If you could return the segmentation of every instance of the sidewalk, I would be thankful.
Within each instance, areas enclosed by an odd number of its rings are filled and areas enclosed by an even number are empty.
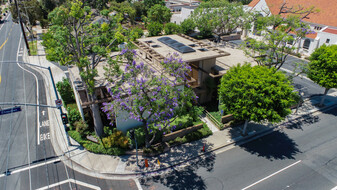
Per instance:
[[[214,133],[209,137],[193,142],[180,145],[173,147],[167,152],[155,157],[148,157],[149,165],[148,169],[144,167],[144,161],[145,157],[139,155],[140,168],[136,164],[136,157],[133,155],[117,156],[101,155],[88,152],[75,141],[71,139],[72,146],[68,145],[65,132],[57,109],[48,108],[48,112],[50,120],[50,127],[51,141],[54,147],[56,154],[60,156],[61,160],[67,165],[73,169],[91,176],[112,179],[116,179],[136,177],[145,174],[149,174],[166,170],[174,166],[182,166],[187,165],[194,159],[210,152],[214,153],[213,151],[234,145],[248,139],[263,135],[279,127],[283,127],[287,125],[292,124],[300,118],[306,115],[321,110],[315,106],[319,101],[321,97],[313,97],[310,99],[306,99],[302,106],[298,110],[297,114],[292,114],[286,118],[286,120],[280,124],[274,125],[266,125],[251,123],[247,126],[248,135],[244,137],[241,134],[243,126],[239,126],[219,131],[213,129]],[[56,83],[66,76],[63,70],[46,59],[44,51],[40,40],[38,43],[38,56],[31,56],[23,55],[24,62],[51,68]],[[48,105],[55,105],[54,100],[56,99],[49,75],[48,70],[39,70],[44,78],[46,87]],[[324,108],[337,104],[337,92],[328,95],[326,99]],[[38,37],[41,33],[41,29],[37,29]],[[205,145],[205,152],[202,151]],[[160,165],[158,163],[159,159]]]

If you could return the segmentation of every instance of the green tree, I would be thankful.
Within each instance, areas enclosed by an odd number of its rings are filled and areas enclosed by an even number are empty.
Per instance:
[[[148,10],[153,6],[157,4],[164,6],[165,6],[165,2],[162,0],[144,0],[144,4],[147,11]]]
[[[221,103],[220,107],[227,113],[233,114],[234,118],[238,120],[244,120],[245,122],[243,133],[244,135],[246,132],[246,128],[249,121],[262,122],[260,121],[279,122],[286,116],[291,113],[290,107],[295,101],[296,94],[291,84],[286,75],[280,72],[276,72],[276,68],[271,68],[256,66],[252,67],[248,64],[243,65],[239,65],[230,69],[221,79],[219,91],[219,99]]]
[[[243,6],[241,3],[235,2],[230,3],[226,0],[220,0],[216,1],[212,1],[202,2],[198,8],[193,12],[192,16],[198,28],[201,32],[205,31],[209,32],[209,31],[217,33],[219,35],[225,35],[230,34],[238,28],[245,29],[250,28],[250,25],[254,18],[254,14],[249,11],[245,11]],[[209,20],[208,23],[203,23],[207,20]]]
[[[325,88],[324,96],[323,97],[319,105],[323,106],[326,95],[329,90],[329,89],[337,87],[337,45],[331,45],[329,46],[323,45],[312,53],[310,57],[310,62],[308,66],[308,77],[316,83]]]
[[[182,32],[183,33],[187,35],[188,34],[192,33],[194,30],[196,26],[194,22],[191,18],[187,18],[189,19],[186,19],[180,24]]]
[[[257,17],[254,23],[254,33],[258,35],[263,36],[263,40],[252,39],[248,39],[245,44],[245,53],[254,59],[258,65],[264,66],[273,67],[280,69],[285,62],[289,54],[299,48],[299,43],[301,39],[307,34],[314,33],[310,29],[309,25],[303,22],[302,23],[302,19],[307,18],[311,13],[315,13],[319,11],[311,7],[307,9],[299,6],[288,7],[286,3],[283,3],[277,15],[272,15],[264,17],[263,16]],[[289,34],[291,32],[295,34],[296,38]]]
[[[102,60],[107,58],[109,53],[113,47],[117,45],[115,42],[115,31],[116,25],[114,20],[110,20],[110,23],[96,24],[91,23],[92,17],[91,8],[83,5],[81,1],[74,1],[56,8],[49,14],[51,25],[47,33],[43,37],[43,44],[46,49],[47,59],[51,61],[57,61],[62,65],[76,65],[79,69],[81,78],[84,84],[87,94],[88,101],[91,103],[90,106],[92,112],[95,132],[100,137],[103,133],[103,127],[98,104],[94,103],[97,98],[95,90],[95,78],[97,75],[96,67]]]
[[[181,30],[180,26],[174,23],[166,23],[164,27],[165,35],[176,34],[181,32]]]
[[[36,21],[40,21],[43,20],[43,10],[40,4],[37,0],[33,0],[29,1],[24,1],[18,2],[18,4],[22,21],[25,25],[30,34],[33,35],[32,27],[36,24]],[[13,2],[9,7],[12,14],[13,20],[16,22],[18,22],[18,12],[15,4]]]
[[[149,33],[149,36],[158,36],[161,32],[163,28],[163,25],[161,23],[157,22],[150,22],[152,23],[148,24],[147,28]]]
[[[142,16],[146,16],[147,14],[145,6],[143,2],[134,2],[132,5],[132,6],[135,10],[136,14],[135,12],[135,19],[137,20],[141,20]]]
[[[149,9],[147,13],[148,13],[148,19],[153,22],[166,23],[170,22],[170,21],[172,14],[170,10],[170,9],[165,6],[157,4],[156,4]]]

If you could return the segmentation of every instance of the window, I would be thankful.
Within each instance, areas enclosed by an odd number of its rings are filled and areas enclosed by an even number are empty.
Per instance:
[[[311,41],[308,39],[307,38],[304,42],[303,47],[305,49],[309,49]]]
[[[330,39],[326,39],[326,42],[324,43],[329,43],[330,41]]]

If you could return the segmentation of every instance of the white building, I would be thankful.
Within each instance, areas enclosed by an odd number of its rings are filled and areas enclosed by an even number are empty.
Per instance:
[[[317,48],[324,44],[337,44],[337,18],[336,13],[337,7],[337,3],[330,0],[272,0],[254,0],[248,5],[252,9],[250,10],[259,12],[263,16],[268,16],[268,12],[270,14],[277,15],[282,5],[285,3],[288,8],[292,7],[301,6],[307,8],[313,6],[317,9],[319,9],[319,13],[313,13],[308,16],[310,18],[305,18],[303,21],[308,23],[310,27],[315,33],[313,34],[309,34],[304,38],[297,44],[294,46],[299,47],[299,52],[305,55],[309,55]],[[248,37],[255,37],[253,29],[248,33]],[[293,33],[289,35],[294,35]]]

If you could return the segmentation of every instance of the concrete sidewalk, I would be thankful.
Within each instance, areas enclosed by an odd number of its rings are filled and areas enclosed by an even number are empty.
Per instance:
[[[91,176],[110,179],[116,179],[136,177],[145,174],[149,174],[167,170],[174,166],[182,166],[187,165],[196,158],[208,153],[215,154],[213,151],[229,147],[241,142],[267,133],[279,127],[295,124],[292,122],[298,120],[304,116],[320,110],[315,104],[319,103],[320,97],[313,97],[306,100],[298,110],[297,114],[292,114],[283,122],[276,125],[267,125],[251,123],[247,127],[248,135],[244,137],[241,134],[243,126],[239,126],[219,131],[213,129],[214,133],[209,137],[193,142],[180,145],[173,147],[167,152],[155,157],[148,157],[149,165],[148,169],[144,167],[144,161],[145,157],[139,156],[139,163],[141,167],[137,167],[135,155],[115,156],[101,155],[88,152],[75,141],[71,139],[71,147],[67,142],[66,134],[61,121],[59,111],[56,109],[49,108],[48,112],[50,120],[50,128],[51,140],[55,151],[66,165],[78,171]],[[51,67],[54,77],[55,83],[62,80],[66,76],[63,70],[56,65],[46,60],[44,51],[40,40],[38,43],[38,56],[28,56],[24,54],[24,61],[36,65],[47,67]],[[48,105],[54,105],[56,99],[49,75],[48,70],[38,69],[44,78]],[[337,104],[337,93],[330,94],[326,99],[324,108]],[[42,34],[40,29],[37,30],[38,35]],[[203,152],[203,146],[205,146],[205,152]],[[160,165],[158,164],[159,159]]]

